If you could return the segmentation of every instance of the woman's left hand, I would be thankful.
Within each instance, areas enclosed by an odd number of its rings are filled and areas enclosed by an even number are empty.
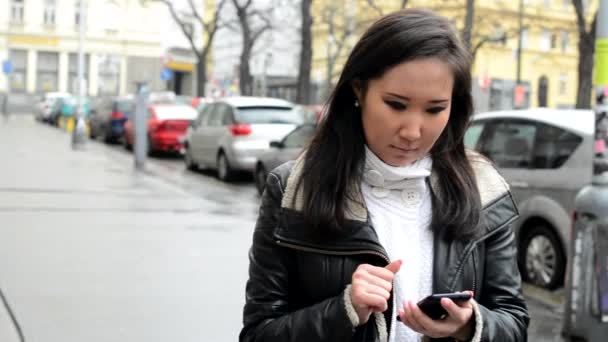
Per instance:
[[[458,304],[447,298],[443,298],[440,303],[448,313],[447,318],[440,320],[433,320],[421,311],[417,304],[411,301],[404,301],[403,307],[398,310],[401,321],[413,330],[426,336],[433,338],[441,338],[450,337],[455,338],[460,341],[465,341],[471,338],[473,334],[473,304],[469,301]]]

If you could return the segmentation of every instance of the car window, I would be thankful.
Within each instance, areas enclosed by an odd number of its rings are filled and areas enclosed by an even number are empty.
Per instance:
[[[270,107],[258,106],[256,107],[239,107],[235,114],[235,120],[240,123],[255,124],[300,124],[304,123],[305,119],[302,111],[296,110],[286,107]]]
[[[306,146],[310,141],[313,137],[315,132],[315,126],[311,125],[306,125],[300,127],[289,134],[284,139],[283,143],[286,148],[302,148]]]
[[[221,123],[221,121],[223,110],[223,105],[221,104],[216,104],[218,105],[214,105],[206,122],[206,126],[215,127],[219,127]]]
[[[489,134],[485,135],[480,151],[484,155],[493,161],[498,167],[505,168],[530,168],[532,164],[533,149],[537,131],[537,127],[535,123],[531,122],[507,120],[492,123]]]
[[[539,124],[537,137],[533,156],[532,167],[538,169],[553,169],[561,167],[570,157],[583,140],[583,138],[576,134],[557,127],[545,124]]]
[[[470,125],[466,132],[464,137],[464,141],[465,147],[472,150],[476,149],[482,133],[485,126],[485,122],[475,122]]]
[[[222,126],[226,126],[229,125],[233,123],[232,108],[229,106],[225,105],[221,107],[223,107],[221,120],[221,124]]]

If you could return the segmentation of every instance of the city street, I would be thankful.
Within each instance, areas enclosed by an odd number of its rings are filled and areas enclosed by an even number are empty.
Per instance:
[[[84,151],[71,151],[69,134],[55,128],[35,122],[31,116],[23,115],[0,121],[0,154],[2,158],[0,175],[0,287],[28,342],[134,341],[236,341],[240,328],[248,261],[247,254],[257,213],[259,198],[251,180],[245,179],[233,184],[220,183],[212,174],[188,172],[178,157],[164,156],[148,159],[145,173],[134,172],[132,155],[119,145],[109,146],[99,142],[88,142]],[[529,341],[559,341],[562,309],[562,291],[551,293],[527,286],[525,291],[532,316]],[[8,317],[0,306],[0,341],[13,342]]]

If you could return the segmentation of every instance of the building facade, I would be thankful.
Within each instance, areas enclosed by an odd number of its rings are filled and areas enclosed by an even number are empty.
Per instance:
[[[472,44],[474,53],[473,88],[477,111],[533,107],[571,108],[576,104],[578,54],[577,50],[578,34],[575,12],[571,0],[523,0],[522,23],[522,51],[520,59],[517,52],[519,27],[519,0],[476,0]],[[313,78],[325,86],[325,95],[336,80],[340,70],[354,44],[367,27],[382,14],[397,10],[401,2],[396,0],[377,0],[373,1],[355,0],[324,0],[313,3],[315,21],[314,30]],[[409,0],[407,7],[430,9],[449,18],[460,31],[463,27],[466,10],[464,0]],[[585,0],[588,23],[591,23],[592,9]],[[520,86],[516,88],[518,58],[521,70]]]

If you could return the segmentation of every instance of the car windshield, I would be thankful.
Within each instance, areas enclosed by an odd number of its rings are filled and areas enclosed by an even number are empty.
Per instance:
[[[301,124],[305,121],[301,111],[297,111],[291,108],[285,107],[271,107],[257,106],[255,107],[239,107],[235,115],[236,121],[240,123],[255,124]]]

